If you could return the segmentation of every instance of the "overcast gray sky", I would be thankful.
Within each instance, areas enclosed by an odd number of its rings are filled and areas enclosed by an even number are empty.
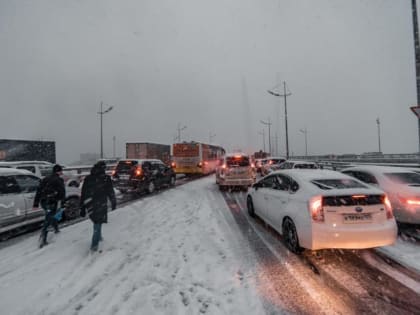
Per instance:
[[[284,110],[283,99],[269,95],[266,90],[285,80],[292,95],[288,99],[289,145],[292,154],[305,154],[304,136],[298,129],[308,128],[308,154],[359,153],[378,150],[378,140],[376,118],[380,116],[382,148],[383,153],[405,153],[418,151],[417,120],[409,108],[416,104],[414,56],[410,0],[186,0],[120,0],[116,1],[0,0],[0,139],[47,139],[56,141],[57,159],[65,163],[78,160],[81,152],[100,152],[98,108],[101,101],[115,108],[104,116],[104,146],[106,156],[112,156],[112,137],[116,135],[118,156],[124,156],[125,142],[154,142],[172,144],[176,135],[178,123],[188,127],[181,132],[182,140],[209,141],[209,134],[216,134],[212,141],[232,150],[254,151],[262,148],[262,136],[258,134],[265,128],[259,121],[270,118],[273,123],[272,136],[278,133],[280,154],[285,154]]]

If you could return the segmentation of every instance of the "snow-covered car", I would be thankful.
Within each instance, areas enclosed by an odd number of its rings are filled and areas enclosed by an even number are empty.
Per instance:
[[[0,168],[0,233],[8,231],[31,224],[43,222],[44,216],[44,210],[40,208],[33,210],[33,203],[38,186],[41,178],[29,171],[10,168]],[[76,187],[66,187],[66,206],[63,213],[64,219],[71,219],[77,217],[79,214],[80,188]]]
[[[22,161],[18,162],[2,162],[0,163],[0,167],[5,168],[3,167],[11,168],[27,170],[40,177],[48,176],[52,173],[52,169],[54,165],[54,164],[48,162],[40,161]]]
[[[409,169],[401,167],[375,166],[357,166],[348,168],[341,170],[343,173],[354,177],[365,183],[378,187],[386,192],[390,200],[395,217],[398,222],[412,224],[420,224],[420,174]]]
[[[274,171],[278,170],[282,163],[286,162],[286,158],[282,157],[269,157],[271,158],[267,158],[266,162],[261,166],[261,175],[266,175]]]
[[[220,164],[216,169],[216,183],[219,187],[220,191],[229,188],[237,188],[239,187],[247,190],[256,180],[256,173],[255,168],[252,163],[248,155],[241,153],[228,153],[221,159]]]
[[[302,161],[292,160],[288,160],[279,165],[278,169],[318,169],[320,168],[317,163],[309,161]]]
[[[368,248],[389,245],[395,242],[397,234],[397,227],[388,198],[383,191],[365,184],[350,176],[338,172],[326,170],[306,170],[293,169],[274,172],[261,179],[252,187],[247,196],[247,207],[250,217],[257,215],[270,225],[282,235],[286,245],[291,251],[298,253],[304,248],[314,250],[330,248],[355,249]]]

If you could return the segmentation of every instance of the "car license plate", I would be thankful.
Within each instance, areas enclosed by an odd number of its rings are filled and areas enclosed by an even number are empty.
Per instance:
[[[365,222],[367,223],[372,221],[372,217],[370,213],[366,213],[364,214],[344,214],[344,215],[343,219],[344,223],[358,223]]]

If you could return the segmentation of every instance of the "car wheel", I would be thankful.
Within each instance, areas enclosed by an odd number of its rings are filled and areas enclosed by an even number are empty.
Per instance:
[[[65,208],[63,212],[63,220],[72,220],[80,216],[80,203],[79,198],[75,197],[70,197],[66,202]]]
[[[155,185],[153,181],[150,181],[148,186],[147,190],[149,194],[153,193],[155,190]]]
[[[282,228],[282,232],[284,241],[286,245],[289,250],[296,254],[302,253],[302,249],[299,244],[299,241],[297,233],[296,228],[293,222],[290,218],[286,218],[283,223]]]
[[[175,176],[173,176],[170,178],[170,182],[169,185],[171,186],[175,186],[175,182],[176,180]]]
[[[255,211],[252,199],[249,195],[247,198],[247,207],[248,213],[251,217],[255,217],[256,215],[255,216]]]

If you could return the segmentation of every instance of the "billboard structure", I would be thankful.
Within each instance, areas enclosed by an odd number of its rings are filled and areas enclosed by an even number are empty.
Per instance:
[[[43,141],[21,140],[0,139],[0,161],[47,161],[52,163],[56,163],[56,156],[55,141]]]

